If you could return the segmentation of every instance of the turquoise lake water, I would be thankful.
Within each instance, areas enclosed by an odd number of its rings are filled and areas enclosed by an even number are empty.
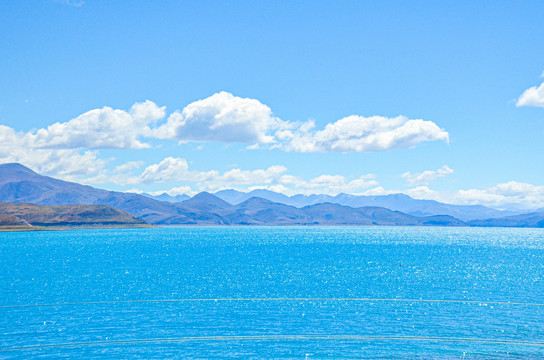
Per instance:
[[[0,233],[0,359],[77,359],[193,359],[227,358],[300,359],[449,359],[544,358],[544,233],[543,229],[371,227],[183,227],[155,229],[117,229],[13,233]]]

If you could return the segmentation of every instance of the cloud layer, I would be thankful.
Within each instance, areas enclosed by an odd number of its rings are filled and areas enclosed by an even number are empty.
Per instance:
[[[134,104],[128,111],[106,107],[88,111],[69,121],[55,123],[47,127],[24,133],[18,133],[14,129],[4,126],[0,129],[4,141],[0,159],[23,162],[28,165],[37,164],[32,159],[58,155],[61,150],[66,157],[80,158],[86,149],[146,149],[152,146],[143,139],[207,142],[242,143],[251,144],[248,148],[258,148],[260,144],[265,148],[299,152],[371,152],[413,147],[422,142],[438,140],[448,141],[448,133],[430,121],[412,120],[402,116],[391,118],[378,116],[368,117],[353,115],[326,125],[323,130],[315,130],[315,123],[310,121],[303,123],[284,121],[274,116],[270,108],[255,99],[237,97],[227,92],[220,92],[205,99],[193,102],[180,111],[174,111],[163,123],[159,123],[166,115],[165,107],[161,107],[149,100]],[[97,152],[85,152],[85,158],[97,157]],[[73,172],[70,167],[64,172]]]
[[[274,144],[270,147],[287,151],[304,152],[370,152],[412,147],[421,142],[439,140],[448,141],[448,133],[432,122],[419,119],[414,120],[401,116],[390,118],[379,116],[368,117],[353,115],[326,125],[323,130],[316,131],[314,122],[301,123],[285,121],[273,116],[271,109],[257,100],[237,97],[227,92],[220,92],[202,100],[191,103],[182,110],[171,114],[166,123],[154,130],[155,136],[164,139],[176,140],[181,142],[196,141],[235,142],[257,144]]]
[[[165,182],[184,182],[193,184],[164,191],[172,195],[179,194],[181,190],[188,194],[203,191],[216,191],[224,189],[235,189],[243,191],[249,191],[255,189],[269,189],[290,195],[299,194],[311,194],[318,193],[335,195],[341,192],[358,192],[378,184],[373,174],[367,174],[355,179],[348,179],[341,175],[321,175],[309,180],[305,180],[299,177],[287,174],[288,169],[284,166],[280,165],[271,166],[265,169],[245,170],[234,168],[222,173],[216,170],[200,171],[190,169],[186,159],[169,157],[158,163],[146,167],[140,175],[125,178],[125,184],[147,184]]]
[[[484,189],[469,189],[453,191],[439,191],[433,190],[426,186],[420,186],[403,191],[405,193],[417,199],[429,199],[452,204],[469,205],[483,205],[498,209],[521,210],[532,210],[540,208],[544,208],[544,186],[540,186],[519,182],[512,181],[503,183]],[[390,193],[383,191],[376,194]]]
[[[66,122],[57,122],[47,127],[26,132],[18,132],[12,128],[0,124],[0,162],[19,162],[45,174],[56,176],[69,180],[77,180],[77,176],[85,176],[89,181],[100,182],[108,178],[117,185],[126,181],[119,170],[107,170],[106,165],[111,159],[100,159],[98,151],[102,149],[151,149],[153,141],[246,143],[249,149],[277,149],[296,152],[371,152],[413,147],[422,142],[438,140],[448,141],[448,133],[430,121],[414,120],[401,116],[390,118],[378,116],[368,117],[353,115],[328,124],[321,130],[316,130],[313,120],[303,123],[286,121],[274,116],[272,110],[266,105],[255,99],[237,97],[227,92],[219,92],[207,98],[193,102],[179,111],[175,111],[166,118],[166,109],[149,100],[136,103],[128,110],[105,107],[88,111]],[[160,167],[168,164],[156,164],[157,168],[150,168],[137,179],[146,184],[171,176],[167,171]],[[317,186],[315,182],[297,186],[302,190]],[[350,188],[349,181],[344,179],[345,184],[337,185],[338,189]],[[176,164],[177,172],[182,171],[185,164],[181,163]],[[234,173],[224,175],[225,184]],[[199,174],[198,176],[214,176],[214,174]],[[190,172],[182,176],[196,176]],[[278,181],[274,186],[284,186]],[[240,171],[239,175],[251,176]]]

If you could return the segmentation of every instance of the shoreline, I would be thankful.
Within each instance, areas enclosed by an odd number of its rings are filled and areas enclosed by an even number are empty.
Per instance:
[[[77,230],[108,229],[141,228],[159,228],[159,226],[148,224],[113,224],[111,225],[94,225],[54,226],[0,226],[0,233],[9,232],[22,232],[45,231],[56,231]]]
[[[160,225],[144,224],[124,225],[118,224],[116,225],[108,225],[54,226],[0,226],[0,233],[19,232],[50,231],[84,230],[103,229],[127,229],[150,228],[172,228],[183,227],[187,228],[210,227],[210,228],[217,227],[221,228],[238,227],[260,227],[271,228],[294,227],[308,228],[317,227],[386,227],[429,228],[437,227],[456,228],[472,228],[476,229],[493,228],[516,229],[542,229],[541,227],[521,226],[459,226],[437,225],[372,225],[350,224],[267,224],[231,224],[227,225],[223,224],[176,224]]]

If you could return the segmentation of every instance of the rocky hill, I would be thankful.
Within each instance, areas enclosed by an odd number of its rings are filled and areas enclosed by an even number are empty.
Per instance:
[[[0,202],[0,226],[123,226],[146,225],[144,221],[136,218],[130,214],[108,206],[96,205],[75,205],[53,206],[42,206],[33,204],[17,203],[6,203]]]

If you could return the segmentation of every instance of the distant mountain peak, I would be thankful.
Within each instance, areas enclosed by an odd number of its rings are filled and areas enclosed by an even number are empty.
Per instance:
[[[244,201],[243,203],[239,204],[239,206],[241,206],[245,204],[247,205],[260,204],[279,204],[267,199],[255,196],[252,197]]]
[[[237,190],[231,189],[223,189],[225,190],[220,190],[215,193],[215,195],[220,194],[246,194]]]
[[[171,203],[174,203],[181,202],[190,198],[190,196],[184,194],[176,195],[172,196],[165,192],[156,195],[154,195],[147,193],[142,193],[141,195],[155,200],[164,201]]]
[[[179,204],[190,205],[188,206],[195,205],[205,204],[217,206],[225,208],[233,206],[231,204],[212,194],[204,191],[197,194],[191,198],[184,201]]]
[[[413,199],[413,198],[406,194],[402,193],[396,193],[392,194],[386,195],[392,198],[399,199]]]
[[[3,184],[14,181],[22,181],[31,180],[43,177],[32,170],[18,163],[7,163],[5,164],[0,164],[0,185]]]
[[[280,193],[265,189],[255,189],[246,194],[268,194],[281,195],[281,193]]]
[[[208,192],[204,191],[195,195],[190,199],[196,200],[213,199],[217,199],[221,200],[218,197]]]
[[[25,172],[38,175],[38,174],[29,168],[19,163],[3,163],[5,164],[0,164],[0,171],[10,171]]]

